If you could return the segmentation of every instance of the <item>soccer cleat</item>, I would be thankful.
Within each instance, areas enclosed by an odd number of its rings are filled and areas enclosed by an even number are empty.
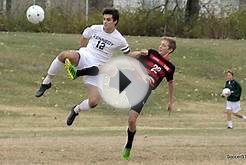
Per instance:
[[[77,115],[78,117],[79,113],[76,113],[74,110],[74,108],[78,105],[75,105],[71,110],[67,118],[67,121],[66,122],[68,126],[72,125],[72,124],[76,117]]]
[[[129,160],[130,154],[131,149],[129,148],[124,148],[122,156],[122,159],[127,160]]]
[[[41,85],[38,91],[36,92],[35,96],[37,97],[41,97],[44,93],[45,91],[51,87],[51,83],[47,84],[41,84]]]
[[[227,129],[233,129],[233,127],[228,126]]]
[[[67,77],[69,80],[73,80],[77,78],[78,77],[76,73],[77,73],[77,68],[76,70],[75,66],[73,66],[69,60],[70,59],[65,59],[65,63],[64,66],[67,73]]]

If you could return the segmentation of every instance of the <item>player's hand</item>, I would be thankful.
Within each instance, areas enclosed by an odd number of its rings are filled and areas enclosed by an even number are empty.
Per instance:
[[[140,52],[140,55],[143,56],[147,56],[148,54],[148,50],[144,49],[143,48]]]
[[[152,87],[155,82],[155,80],[150,76],[148,75],[145,77],[145,81],[151,85]]]
[[[231,92],[229,93],[224,95],[225,98],[229,97],[233,92]]]
[[[149,75],[149,84],[153,86],[155,82],[155,80],[151,77]]]
[[[230,93],[225,95],[226,98],[230,96],[232,94]]]
[[[234,91],[230,91],[230,93],[223,95],[221,92],[221,97],[225,98],[229,97],[233,92],[234,94]]]
[[[173,103],[170,103],[169,101],[167,109],[169,113],[169,117],[170,116],[173,109]]]

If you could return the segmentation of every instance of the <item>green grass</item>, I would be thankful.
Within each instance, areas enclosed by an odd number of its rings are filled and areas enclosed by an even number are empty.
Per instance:
[[[63,70],[55,79],[53,88],[43,98],[37,99],[33,96],[41,81],[41,79],[46,73],[50,63],[62,50],[71,49],[75,49],[79,47],[79,35],[59,34],[35,33],[11,33],[1,32],[0,54],[1,58],[0,65],[1,84],[0,104],[21,105],[37,105],[42,106],[66,108],[79,101],[85,95],[84,87],[79,80],[73,81],[67,80]],[[224,71],[228,68],[234,69],[236,75],[236,79],[242,84],[243,90],[246,86],[245,83],[246,79],[244,72],[246,68],[244,64],[246,57],[244,53],[246,49],[245,45],[246,41],[228,40],[183,39],[177,39],[177,51],[172,55],[173,61],[177,66],[175,77],[175,94],[176,100],[213,101],[222,101],[219,96],[224,84]],[[159,37],[126,37],[132,49],[132,50],[146,48],[157,48],[159,44]],[[164,82],[155,92],[158,97],[153,96],[154,100],[161,95],[161,99],[165,99],[166,86]],[[119,55],[118,51],[116,54]]]
[[[127,123],[127,111],[113,108],[103,102],[95,109],[87,113],[80,114],[72,127],[65,126],[64,120],[71,107],[86,97],[85,87],[80,79],[73,81],[67,80],[63,69],[55,79],[52,87],[42,98],[36,98],[34,95],[53,58],[63,50],[79,48],[79,35],[36,33],[12,33],[0,32],[0,121],[0,164],[82,164],[126,164],[120,160],[122,148],[125,142],[125,134]],[[226,118],[224,114],[224,100],[219,96],[225,81],[224,71],[228,68],[232,68],[235,72],[235,78],[241,83],[242,88],[246,89],[245,63],[246,41],[229,40],[183,39],[177,38],[177,49],[172,56],[172,61],[176,64],[175,83],[175,110],[169,118],[166,108],[167,97],[166,90],[167,86],[165,81],[155,90],[146,105],[138,122],[137,132],[133,150],[133,156],[129,163],[134,164],[183,164],[242,164],[245,160],[227,160],[225,155],[245,154],[245,122],[234,119],[235,130],[226,130]],[[157,48],[159,44],[159,37],[138,37],[128,36],[127,39],[132,49]],[[242,101],[242,108],[245,108],[245,93],[243,89]],[[115,52],[115,55],[120,55],[120,52]]]

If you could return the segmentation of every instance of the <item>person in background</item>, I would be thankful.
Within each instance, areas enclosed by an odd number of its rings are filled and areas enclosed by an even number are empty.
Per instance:
[[[240,100],[242,89],[240,84],[235,80],[234,79],[234,74],[232,70],[227,70],[226,75],[226,82],[224,88],[228,88],[230,89],[230,93],[229,94],[225,96],[227,101],[226,101],[227,119],[227,127],[228,129],[232,129],[233,128],[232,115],[232,114],[237,117],[243,119],[245,122],[246,120],[246,116],[239,114],[239,112],[241,109],[240,104]]]

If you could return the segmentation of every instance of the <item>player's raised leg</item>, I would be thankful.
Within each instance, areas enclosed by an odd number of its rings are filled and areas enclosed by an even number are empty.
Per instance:
[[[77,71],[76,67],[72,65],[69,59],[66,59],[65,61],[65,65],[64,66],[67,73],[67,78],[71,80],[73,80],[77,78],[79,76],[76,75]]]
[[[76,117],[80,112],[81,111],[87,111],[91,108],[95,108],[99,102],[100,100],[100,95],[96,86],[91,85],[87,85],[88,95],[89,93],[89,98],[85,100],[82,101],[79,105],[75,105],[71,110],[68,115],[66,120],[66,124],[69,126],[72,125]]]
[[[41,84],[39,88],[36,92],[35,96],[37,97],[41,97],[45,92],[47,90],[51,87],[52,81],[52,80],[59,71],[63,66],[66,58],[67,59],[68,59],[76,65],[78,64],[79,56],[79,55],[77,52],[73,51],[63,51],[54,59],[49,68],[46,76]]]
[[[67,78],[71,80],[73,80],[80,76],[88,75],[90,76],[94,76],[98,74],[99,70],[100,69],[96,66],[88,67],[89,68],[84,68],[80,70],[77,70],[75,66],[71,63],[69,59],[66,59],[65,62],[65,69],[67,73]]]
[[[52,80],[54,77],[63,66],[63,63],[57,58],[59,57],[56,57],[51,64],[48,70],[48,72],[41,85],[40,84],[40,88],[37,91],[35,95],[37,97],[39,97],[43,95],[45,91],[51,87]]]

